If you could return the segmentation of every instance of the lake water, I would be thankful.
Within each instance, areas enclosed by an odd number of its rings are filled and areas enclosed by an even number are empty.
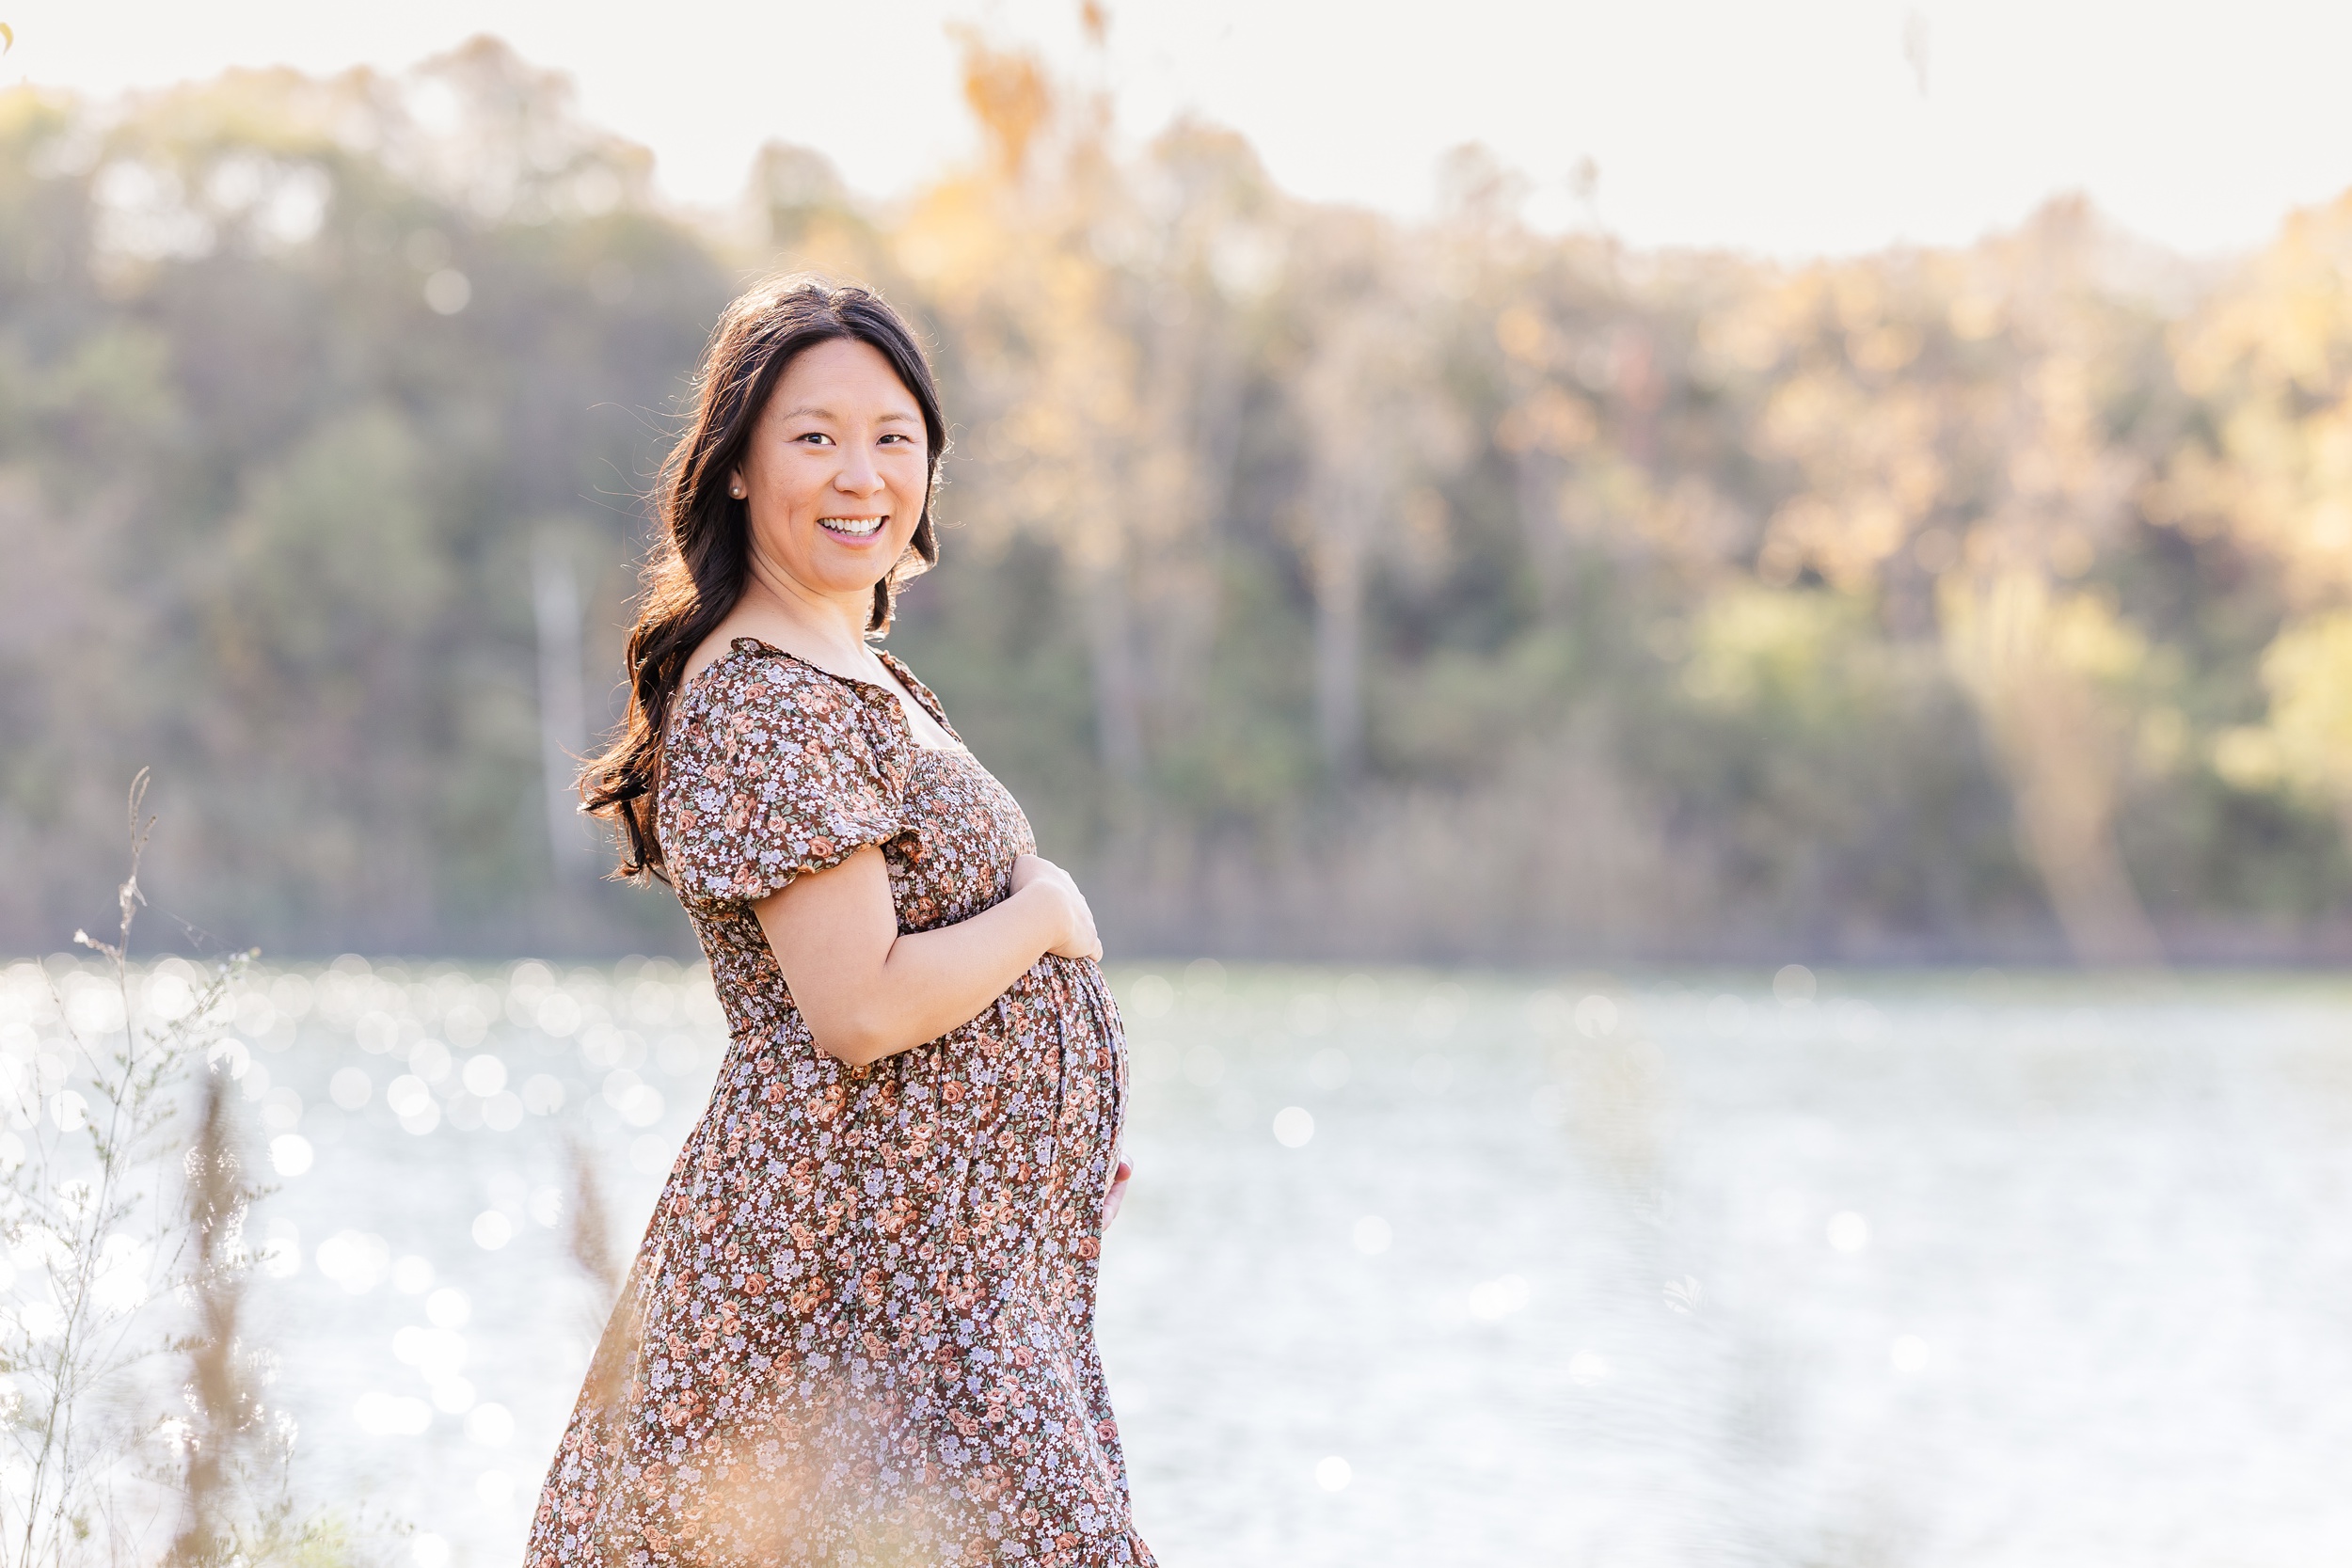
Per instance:
[[[1133,1195],[1104,1250],[1101,1333],[1145,1534],[1168,1568],[1288,1564],[2274,1564],[2336,1558],[2352,1540],[2352,989],[2312,979],[2205,978],[2129,984],[1996,975],[1481,975],[1200,965],[1114,968],[1134,1039]],[[578,970],[365,964],[256,974],[240,1005],[251,1130],[289,1172],[255,1221],[278,1259],[255,1295],[281,1367],[270,1398],[299,1418],[304,1488],[413,1523],[419,1567],[510,1565],[597,1326],[603,1299],[569,1245],[575,1147],[598,1174],[624,1258],[716,1069],[723,1033],[705,976],[659,960]]]

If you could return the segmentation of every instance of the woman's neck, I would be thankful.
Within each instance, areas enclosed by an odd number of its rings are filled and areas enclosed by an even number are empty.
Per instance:
[[[837,675],[863,680],[874,679],[881,663],[865,640],[866,616],[870,613],[870,593],[858,603],[815,591],[755,563],[737,603],[691,656],[679,677],[681,686],[722,657],[738,638],[751,637]]]
[[[743,597],[725,621],[730,635],[752,635],[837,673],[864,675],[872,670],[876,660],[864,636],[872,600],[870,591],[857,595],[835,595],[815,590],[786,574],[765,569],[756,562],[746,580]]]

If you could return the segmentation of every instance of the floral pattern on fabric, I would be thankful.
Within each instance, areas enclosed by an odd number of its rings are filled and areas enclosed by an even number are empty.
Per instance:
[[[1095,963],[1046,956],[975,1020],[918,1049],[854,1069],[817,1050],[777,968],[750,903],[869,844],[882,847],[902,932],[967,919],[1008,895],[1012,861],[1034,845],[1021,808],[968,752],[918,748],[894,696],[741,638],[685,688],[673,718],[658,817],[669,872],[707,952],[732,1038],[710,1104],[672,1169],[547,1481],[529,1538],[528,1568],[1018,1563],[1042,1568],[1152,1563],[1130,1516],[1123,1458],[1092,1336],[1102,1204],[1116,1161],[1126,1091],[1124,1032]],[[893,659],[906,690],[946,726],[935,697]]]

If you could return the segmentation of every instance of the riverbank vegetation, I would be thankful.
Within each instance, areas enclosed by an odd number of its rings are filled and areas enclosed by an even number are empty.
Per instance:
[[[274,1369],[244,1323],[248,1287],[296,1261],[247,1233],[255,1185],[230,1089],[251,1068],[248,1047],[227,1034],[246,954],[199,967],[177,957],[135,965],[131,942],[145,901],[139,871],[153,820],[143,813],[149,777],[139,774],[128,796],[129,865],[103,937],[73,933],[100,962],[22,967],[0,990],[0,1562],[13,1568],[140,1561],[186,1568],[335,1567],[375,1560],[374,1542],[359,1546],[338,1515],[304,1512],[292,1492],[294,1424],[264,1400]],[[300,1136],[279,1136],[269,1151],[278,1169],[308,1168],[310,1148]]]
[[[1127,146],[1098,97],[975,39],[964,81],[986,154],[891,205],[854,199],[813,150],[766,148],[736,211],[682,214],[656,199],[647,155],[578,118],[563,84],[482,40],[404,78],[241,74],[108,107],[17,91],[0,103],[0,946],[55,947],[116,849],[112,780],[155,762],[183,831],[150,868],[159,903],[191,926],[292,951],[659,951],[686,940],[669,900],[613,886],[568,807],[564,763],[609,717],[648,478],[715,310],[750,277],[789,266],[873,281],[931,334],[956,420],[942,572],[912,588],[895,641],[1089,886],[1120,949],[1492,960],[1670,957],[2301,958],[2352,949],[2352,200],[2291,216],[2261,255],[2197,265],[2139,247],[2068,200],[1966,250],[1905,250],[1804,264],[1629,249],[1599,231],[1532,232],[1512,173],[1465,149],[1429,221],[1408,224],[1286,196],[1233,135],[1196,123]]]

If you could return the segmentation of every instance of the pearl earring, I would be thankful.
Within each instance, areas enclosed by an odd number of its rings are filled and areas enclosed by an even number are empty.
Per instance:
[[[746,498],[748,492],[739,484],[731,486],[729,494],[732,498],[739,500]]]

